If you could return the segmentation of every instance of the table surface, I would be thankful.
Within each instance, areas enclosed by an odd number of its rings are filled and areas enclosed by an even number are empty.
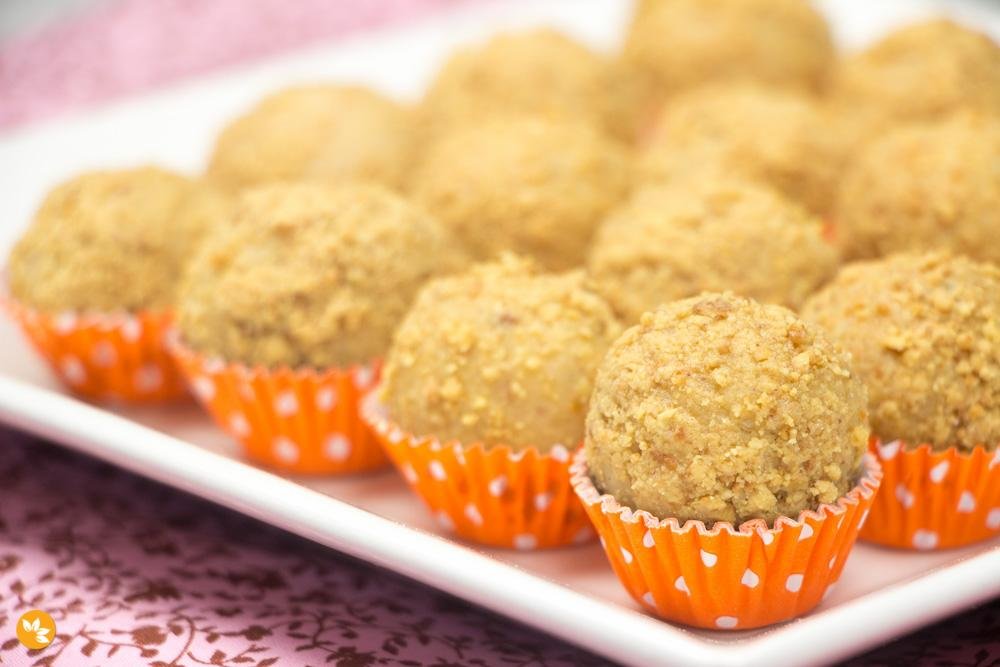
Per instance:
[[[55,446],[0,428],[0,446],[5,454],[0,464],[0,663],[7,665],[298,665],[589,665],[608,664],[605,660],[426,587],[202,501]],[[101,4],[59,24],[8,38],[0,47],[0,128],[35,121],[73,108],[148,89],[174,79],[390,21],[399,21],[470,0],[368,0],[364,3],[330,3],[323,0],[255,0],[262,11],[245,13],[243,0],[123,0]],[[1000,603],[999,599],[851,661],[859,665],[1000,665]],[[43,652],[29,652],[14,640],[13,622],[29,608],[46,608],[59,624],[56,642]],[[230,26],[229,35],[260,35],[264,38],[205,43],[206,22]],[[5,36],[12,34],[9,4],[0,14]],[[267,30],[254,29],[259,17],[267,17]],[[185,28],[201,24],[201,33]]]

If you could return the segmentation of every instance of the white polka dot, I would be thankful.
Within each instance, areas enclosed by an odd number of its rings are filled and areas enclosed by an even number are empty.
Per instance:
[[[916,549],[923,550],[927,550],[934,549],[938,543],[938,536],[935,532],[921,529],[919,529],[914,533],[913,540],[913,545]]]
[[[989,465],[989,470],[996,466],[1000,464],[1000,448],[998,448],[995,453]]]
[[[410,484],[414,484],[418,481],[418,477],[416,472],[410,464],[406,463],[401,468],[401,472],[403,476]]]
[[[86,373],[85,368],[79,359],[72,356],[68,356],[63,359],[60,365],[61,374],[68,383],[76,385],[81,384],[86,380]]]
[[[454,523],[448,514],[443,511],[441,511],[436,514],[437,521],[441,527],[449,531],[454,530]]]
[[[987,527],[992,530],[996,530],[1000,529],[1000,508],[992,508],[987,515],[986,522]]]
[[[124,339],[131,342],[135,342],[141,337],[142,331],[142,326],[139,320],[133,317],[129,317],[124,323],[121,328],[121,332]]]
[[[544,511],[550,506],[552,499],[552,493],[538,493],[534,499],[534,505],[537,511]]]
[[[275,400],[274,408],[278,415],[285,417],[293,416],[298,410],[298,401],[293,391],[288,390],[278,394]]]
[[[136,372],[134,382],[136,389],[141,392],[151,392],[161,388],[163,381],[163,375],[161,369],[156,365],[150,363],[139,368]]]
[[[650,530],[647,530],[643,537],[643,545],[647,548],[654,548],[655,544],[655,540]]]
[[[773,533],[769,530],[765,529],[761,529],[758,533],[762,540],[765,545],[770,545],[774,541],[774,537]]]
[[[674,584],[675,589],[688,595],[690,595],[690,591],[683,576],[680,576],[675,579]]]
[[[106,341],[100,341],[94,347],[91,354],[91,359],[96,366],[106,368],[111,366],[117,361],[117,352],[114,346],[110,343]]]
[[[466,464],[466,460],[464,452],[462,445],[457,444],[453,446],[453,453],[456,459],[459,464],[464,466]]]
[[[858,526],[859,531],[865,524],[869,515],[870,510],[866,509],[863,513],[859,520]]]
[[[901,444],[899,440],[895,440],[888,443],[878,445],[878,450],[880,458],[887,461],[893,459],[898,454]]]
[[[915,495],[907,489],[904,484],[898,484],[895,490],[895,495],[904,508],[909,509],[915,504]]]
[[[204,401],[211,401],[215,396],[216,390],[214,382],[209,378],[205,376],[197,376],[192,382],[192,388],[197,397]]]
[[[631,552],[623,547],[620,548],[622,557],[626,564],[631,564],[633,560],[633,556]]]
[[[489,482],[488,489],[491,495],[495,497],[501,497],[507,488],[507,481],[506,476],[500,475]]]
[[[641,598],[644,604],[655,609],[656,607],[655,601],[651,591],[647,591]]]
[[[371,387],[374,377],[374,372],[369,366],[358,366],[353,373],[353,381],[357,389],[364,391]]]
[[[944,479],[950,466],[949,461],[941,461],[930,470],[929,476],[932,482],[939,483]]]
[[[202,365],[202,370],[207,373],[213,375],[220,373],[225,369],[226,364],[220,357],[214,357],[205,361]]]
[[[716,619],[716,626],[722,629],[732,629],[736,627],[738,623],[738,619],[736,617],[728,616],[721,616]]]
[[[814,530],[811,525],[807,522],[803,522],[803,525],[800,531],[798,540],[801,541],[808,539],[814,535]]]
[[[236,413],[232,414],[229,420],[229,427],[233,434],[241,438],[247,436],[250,431],[250,426],[245,416],[241,413]]]
[[[554,459],[561,462],[566,462],[570,459],[568,450],[561,444],[556,444],[549,452],[550,456]]]
[[[428,469],[432,478],[440,481],[446,479],[447,475],[446,471],[441,462],[437,460],[434,460],[429,463]]]
[[[324,442],[324,452],[327,457],[332,460],[341,462],[347,460],[351,453],[352,448],[350,440],[341,434],[336,433],[328,436]]]
[[[326,412],[330,411],[335,405],[337,396],[336,391],[333,387],[323,387],[316,393],[315,400],[316,407],[321,411]]]
[[[390,443],[395,444],[401,443],[404,438],[403,432],[398,428],[393,428],[388,431],[387,437]],[[412,444],[416,446],[415,440]]]
[[[832,570],[834,568],[836,561],[836,556],[832,556],[828,563],[828,568]]]
[[[58,314],[54,321],[54,329],[60,334],[65,335],[75,331],[77,324],[77,318],[75,314],[70,312]]]
[[[708,552],[704,550],[700,550],[700,556],[703,563],[706,567],[713,567],[717,562],[718,558],[716,554]]]
[[[572,541],[576,544],[581,544],[589,541],[593,538],[594,534],[593,529],[589,526],[584,526],[577,532]]]
[[[279,436],[273,443],[273,451],[276,458],[283,463],[288,464],[292,464],[298,461],[299,457],[299,450],[295,443],[283,436]]]
[[[466,507],[464,512],[466,517],[476,526],[481,526],[483,523],[483,519],[481,513],[475,505],[470,503]]]
[[[528,534],[521,534],[514,537],[514,547],[519,550],[531,550],[536,548],[537,544],[537,539],[534,535]]]
[[[974,495],[968,491],[964,491],[961,495],[957,507],[957,511],[961,513],[970,513],[975,510],[976,504]]]
[[[792,574],[786,579],[785,588],[790,592],[798,592],[801,588],[804,578],[803,574]]]
[[[751,589],[756,588],[760,581],[759,576],[749,568],[744,571],[744,572],[741,578],[741,584]]]

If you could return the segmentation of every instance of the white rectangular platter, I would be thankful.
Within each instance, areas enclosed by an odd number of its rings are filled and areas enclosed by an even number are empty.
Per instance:
[[[744,665],[800,665],[829,663],[1000,594],[1000,540],[942,553],[911,554],[858,545],[834,593],[808,617],[765,630],[737,633],[698,631],[671,625],[643,613],[619,586],[598,545],[535,553],[480,549],[447,539],[393,471],[342,479],[286,479],[241,462],[236,448],[193,404],[153,409],[110,409],[84,404],[66,395],[9,321],[0,320],[0,420],[419,580],[627,664]],[[270,89],[295,82],[331,79],[362,81],[406,98],[417,95],[440,60],[458,43],[481,38],[499,29],[540,25],[555,25],[601,48],[613,48],[629,13],[629,3],[613,0],[515,0],[483,3],[402,27],[367,33],[357,38],[202,78],[76,116],[0,136],[0,256],[4,257],[46,191],[58,181],[85,168],[155,162],[182,170],[199,171],[216,130],[227,120]],[[902,21],[941,11],[1000,36],[1000,9],[983,2],[826,0],[822,4],[842,45],[855,48]]]

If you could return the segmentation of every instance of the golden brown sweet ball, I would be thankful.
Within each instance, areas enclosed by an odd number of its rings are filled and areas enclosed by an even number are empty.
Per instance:
[[[413,130],[409,110],[371,90],[356,86],[312,85],[289,88],[267,96],[248,113],[231,122],[219,135],[208,168],[209,176],[229,188],[238,189],[277,181],[313,178],[335,182],[357,179],[375,180],[391,187],[399,186],[412,157]]]
[[[709,167],[724,174],[733,174],[767,183],[817,213],[826,214],[831,209],[841,168],[845,158],[844,145],[836,129],[828,123],[824,110],[810,98],[791,91],[783,91],[746,83],[709,85],[679,96],[664,109],[640,158],[640,176],[648,183],[674,180],[690,172]]]
[[[545,453],[558,443],[572,449],[583,436],[583,423],[595,371],[608,346],[621,331],[607,304],[586,286],[582,273],[540,274],[534,264],[509,255],[494,264],[480,265],[465,274],[433,281],[422,290],[411,312],[400,326],[387,359],[382,396],[391,419],[413,435],[433,435],[444,442],[455,439],[465,444],[507,445],[518,451],[532,446]]]
[[[666,302],[708,291],[730,290],[769,303],[798,308],[805,298],[834,275],[839,262],[834,246],[823,238],[823,224],[806,210],[765,186],[730,180],[681,183],[641,191],[612,214],[597,231],[587,266],[596,287],[626,322],[637,322],[642,314]]]
[[[587,418],[585,445],[590,473],[598,489],[615,497],[621,504],[665,518],[739,524],[754,518],[772,522],[779,516],[797,517],[799,513],[835,501],[854,487],[869,434],[865,387],[851,369],[849,356],[812,325],[806,324],[785,308],[727,294],[708,293],[672,303],[647,314],[613,344],[599,370]]]
[[[412,182],[412,196],[456,234],[476,258],[487,259],[506,251],[533,256],[549,269],[563,269],[581,265],[594,230],[601,218],[625,195],[631,180],[629,156],[618,144],[587,125],[579,122],[561,122],[530,116],[495,117],[480,124],[461,126],[430,147]]]
[[[210,228],[227,223],[231,205],[228,198],[207,184],[159,168],[145,167],[121,170],[87,172],[55,188],[43,202],[29,228],[14,247],[7,266],[11,294],[21,302],[47,312],[72,311],[112,312],[167,308],[173,304],[181,274],[193,251]]]
[[[824,86],[835,57],[835,51],[826,21],[806,0],[661,0],[641,3],[627,36],[624,51],[626,59],[633,64],[655,85],[661,96],[669,97],[692,87],[719,80],[746,80],[816,92]]]
[[[476,123],[494,115],[516,113],[582,120],[622,140],[633,141],[637,131],[641,85],[628,74],[632,70],[622,63],[591,51],[588,47],[553,29],[537,29],[523,32],[499,34],[485,43],[460,49],[447,60],[428,90],[422,108],[424,129],[431,137],[438,136],[457,123]]]
[[[858,135],[871,137],[886,127],[902,121],[935,119],[961,108],[973,108],[992,113],[1000,113],[1000,46],[985,35],[947,20],[937,19],[916,24],[897,30],[867,49],[844,60],[833,77],[832,96],[842,113],[853,117],[859,127]]]
[[[312,184],[273,184],[248,191],[237,206],[233,225],[211,236],[193,262],[180,295],[179,326],[183,341],[201,354],[250,365],[326,368],[368,362],[384,355],[393,332],[423,282],[461,267],[465,260],[458,246],[433,218],[381,186],[356,184],[328,187]]]
[[[900,439],[912,446],[929,443],[938,450],[954,446],[966,451],[982,443],[992,450],[1000,441],[1000,267],[942,253],[906,254],[846,266],[831,284],[811,298],[803,308],[803,316],[818,323],[853,355],[854,368],[868,386],[873,433],[886,441]]]
[[[1000,243],[996,237],[1000,226],[1000,117],[987,114],[961,113],[939,122],[899,127],[867,146],[845,172],[840,190],[836,215],[839,241],[846,256],[853,258],[872,258],[896,252],[948,249],[983,260],[1000,262]]]

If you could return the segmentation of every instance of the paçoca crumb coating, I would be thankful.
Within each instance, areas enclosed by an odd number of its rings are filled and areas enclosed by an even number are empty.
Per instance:
[[[227,224],[231,206],[229,198],[206,183],[152,166],[128,169],[86,172],[56,187],[46,197],[27,230],[12,250],[7,268],[9,288],[13,297],[45,312],[74,311],[107,312],[170,308],[174,302],[177,288],[189,257],[210,229]]]
[[[461,126],[430,146],[412,182],[412,197],[443,222],[477,259],[491,259],[506,251],[533,257],[546,267],[557,271],[581,265],[594,230],[605,214],[625,196],[631,183],[630,157],[622,147],[585,124],[520,115],[488,119],[480,124]]]
[[[855,370],[868,386],[873,433],[886,441],[900,439],[912,446],[928,443],[938,450],[954,446],[965,452],[981,444],[992,450],[1000,443],[1000,267],[942,253],[906,254],[846,266],[834,281],[807,302],[802,315],[820,325],[853,355]]]
[[[395,327],[406,313],[419,287],[428,279],[461,268],[466,261],[460,248],[432,217],[381,186],[361,184],[327,187],[314,184],[276,184],[249,190],[239,201],[232,225],[209,238],[190,268],[180,297],[179,328],[183,341],[201,354],[248,365],[326,368],[369,362],[384,355]]]
[[[835,274],[840,260],[834,246],[823,238],[823,224],[805,209],[765,186],[725,178],[707,181],[696,179],[642,190],[614,212],[599,228],[591,248],[587,267],[596,288],[610,302],[624,322],[637,322],[642,314],[666,302],[708,291],[731,291],[765,302],[798,308],[806,298]]]
[[[382,396],[391,419],[408,432],[466,444],[505,445],[519,451],[533,446],[544,453],[559,443],[572,450],[580,441],[595,371],[608,346],[621,330],[608,305],[586,286],[582,273],[540,274],[532,263],[506,255],[497,263],[476,266],[466,273],[433,281],[422,290],[414,306],[398,330],[386,362]]]
[[[859,137],[876,137],[880,131],[904,121],[934,120],[963,108],[973,108],[984,112],[1000,114],[1000,46],[987,35],[945,19],[932,19],[912,24],[894,31],[863,51],[847,57],[838,66],[832,79],[831,99],[843,114],[856,117]]]
[[[996,237],[1000,226],[1000,116],[973,112],[961,112],[940,121],[900,126],[869,144],[844,173],[837,204],[838,240],[847,258],[872,258],[903,251],[915,252],[946,249],[983,260],[1000,262],[1000,243]]]
[[[370,180],[395,188],[401,186],[412,160],[414,133],[412,112],[378,93],[363,87],[350,85],[316,84],[287,88],[266,96],[250,111],[229,123],[220,133],[209,162],[208,175],[222,185],[233,190],[274,182],[307,178],[336,183],[353,180]]]
[[[791,311],[729,294],[708,293],[671,303],[647,314],[613,344],[599,370],[587,419],[585,444],[588,465],[597,488],[626,506],[651,512],[655,517],[739,524],[755,518],[771,523],[779,516],[797,517],[800,512],[836,501],[856,484],[869,433],[865,388],[851,369],[849,356],[827,339],[823,332],[797,318]]]
[[[832,208],[841,169],[846,158],[845,145],[837,124],[829,122],[826,110],[810,98],[792,91],[775,89],[744,83],[727,83],[706,86],[677,97],[661,112],[639,162],[639,173],[644,182],[670,182],[700,168],[711,168],[718,173],[750,178],[770,185],[819,214],[827,214]]]
[[[835,58],[835,50],[828,26],[822,16],[805,0],[662,0],[641,2],[627,35],[624,50],[625,57],[651,80],[662,96],[667,97],[710,81],[739,80],[817,91],[825,85]]]
[[[594,51],[550,27],[519,32],[500,33],[484,43],[459,48],[444,64],[426,93],[421,108],[421,122],[425,133],[433,138],[457,124],[476,123],[498,114],[530,114],[584,121],[616,138],[631,142],[637,133],[644,88],[625,63]]]

